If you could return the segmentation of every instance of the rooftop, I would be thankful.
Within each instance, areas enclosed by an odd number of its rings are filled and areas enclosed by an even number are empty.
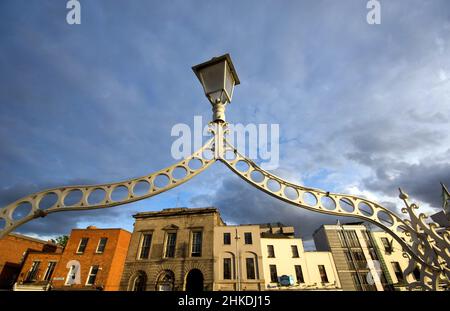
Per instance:
[[[171,216],[185,215],[200,214],[219,213],[218,209],[214,207],[191,208],[184,207],[181,207],[177,208],[168,208],[164,209],[161,211],[154,211],[144,212],[138,213],[132,216],[136,219],[139,218],[164,217]]]
[[[46,241],[36,238],[20,234],[16,233],[9,233],[9,236],[13,236],[14,237],[23,239],[38,243],[45,244],[53,245],[57,246],[58,245],[54,243],[51,241]]]

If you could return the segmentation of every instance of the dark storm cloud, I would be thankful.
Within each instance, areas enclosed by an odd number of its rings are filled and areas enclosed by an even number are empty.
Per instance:
[[[65,235],[69,234],[72,229],[80,227],[80,224],[95,224],[100,227],[111,227],[115,222],[116,224],[118,218],[128,219],[132,219],[132,215],[138,211],[134,209],[117,207],[112,207],[112,208],[93,210],[79,211],[69,211],[52,213],[43,218],[35,219],[18,228],[15,232],[26,234],[36,234],[42,236],[52,236]]]
[[[211,194],[209,197],[201,196],[193,198],[192,203],[195,205],[211,202],[213,206],[218,208],[225,222],[239,224],[262,224],[270,222],[280,222],[286,225],[291,225],[295,227],[297,235],[307,238],[311,238],[313,231],[317,229],[323,224],[334,224],[338,219],[342,222],[348,222],[355,221],[355,219],[346,217],[339,217],[316,213],[296,207],[278,200],[254,188],[238,177],[226,177],[215,194]]]
[[[398,0],[382,2],[382,25],[368,25],[365,20],[367,12],[364,1],[257,1],[235,1],[232,5],[222,1],[201,2],[194,6],[188,1],[163,2],[98,0],[82,2],[82,23],[73,27],[65,23],[65,6],[52,0],[32,1],[3,0],[0,15],[0,201],[3,206],[29,193],[60,185],[112,182],[149,173],[174,163],[169,150],[174,139],[170,136],[171,127],[180,122],[192,125],[194,115],[202,115],[206,123],[210,118],[210,107],[197,80],[190,70],[192,65],[227,52],[231,54],[242,83],[236,88],[232,104],[227,109],[227,119],[235,123],[280,123],[280,168],[297,172],[308,186],[325,188],[331,191],[355,184],[359,190],[396,198],[398,185],[417,198],[436,206],[439,194],[439,181],[449,182],[449,114],[450,38],[449,1]],[[220,182],[229,173],[222,170],[219,176],[212,168],[184,186],[180,199],[196,206],[217,205],[229,221],[250,223],[280,221],[297,226],[302,235],[310,235],[322,222],[335,223],[334,217],[311,213],[279,202],[253,189],[240,180],[230,179]],[[20,229],[43,234],[63,233],[69,227],[89,223],[106,225],[121,222],[130,229],[128,210],[134,206],[97,211],[61,213],[34,221]],[[176,199],[153,200],[155,209],[176,205]],[[217,14],[211,14],[212,7],[226,17],[226,22],[217,24]]]
[[[404,191],[410,195],[410,200],[414,202],[418,200],[427,203],[431,206],[437,208],[442,207],[441,190],[440,182],[450,186],[450,163],[437,163],[425,162],[411,165],[407,164],[403,164],[391,165],[391,169],[397,170],[394,178],[386,178],[389,174],[385,166],[375,167],[377,174],[380,178],[369,178],[363,179],[363,183],[368,189],[381,192],[392,196],[399,193],[397,190],[400,186]]]
[[[128,219],[139,210],[134,206],[130,205],[122,207],[115,207],[95,210],[75,211],[69,211],[50,213],[45,217],[35,219],[21,226],[15,231],[26,234],[35,234],[43,236],[55,236],[69,233],[72,228],[78,227],[80,223],[91,223],[106,225],[115,223],[119,218]],[[41,191],[43,189],[49,189],[56,186],[83,185],[95,184],[92,180],[71,180],[60,184],[24,184],[12,186],[9,188],[0,190],[0,205],[5,206],[30,194]],[[20,204],[16,214],[17,219],[26,214],[29,210]]]

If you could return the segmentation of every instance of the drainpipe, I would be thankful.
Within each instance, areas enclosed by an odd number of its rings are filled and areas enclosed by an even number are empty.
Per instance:
[[[240,255],[238,247],[238,242],[240,238],[238,235],[238,230],[236,226],[235,231],[236,250],[236,264],[237,282],[237,290],[239,291],[241,290],[240,277]]]

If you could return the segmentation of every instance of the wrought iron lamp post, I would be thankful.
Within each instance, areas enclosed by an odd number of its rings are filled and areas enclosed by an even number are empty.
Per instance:
[[[0,238],[19,226],[37,217],[43,217],[51,213],[70,210],[80,210],[106,208],[148,198],[178,186],[205,170],[216,161],[221,161],[232,171],[254,187],[278,199],[298,207],[320,213],[358,218],[374,224],[389,233],[403,248],[405,256],[410,257],[410,263],[404,274],[410,289],[436,290],[450,285],[450,229],[440,228],[434,223],[426,223],[426,216],[422,214],[416,215],[417,204],[409,204],[407,195],[400,190],[400,197],[406,205],[402,212],[409,215],[409,219],[404,219],[377,203],[359,196],[334,193],[291,183],[262,169],[255,163],[238,152],[226,139],[225,106],[231,101],[234,87],[240,83],[230,57],[226,54],[193,67],[195,73],[201,82],[206,96],[213,107],[213,119],[209,126],[213,137],[190,156],[171,166],[147,175],[125,181],[99,185],[58,187],[31,194],[15,201],[0,210]],[[12,214],[23,204],[31,204],[31,211],[26,215],[22,215],[17,220]],[[46,209],[41,205],[42,200],[51,195],[56,196],[57,200],[53,205]],[[102,200],[91,203],[90,197],[98,190],[104,193]],[[74,192],[82,192],[81,199],[74,203],[66,200]],[[148,184],[148,190],[144,192],[135,191],[136,187],[142,183]],[[124,190],[128,191],[126,196],[116,200],[115,192]],[[168,178],[168,182],[163,185],[154,182],[160,176]],[[214,151],[214,158],[210,159],[203,156],[204,151]],[[413,279],[413,272],[418,266],[420,273],[420,280]],[[229,159],[224,157],[225,151],[232,151],[235,158]],[[186,172],[182,177],[173,175],[175,169]],[[192,165],[194,161],[200,161],[200,167]],[[255,174],[263,176],[262,180],[254,178]],[[269,183],[278,185],[278,187],[268,187]],[[410,241],[403,240],[405,234]],[[307,197],[314,199],[312,203]]]

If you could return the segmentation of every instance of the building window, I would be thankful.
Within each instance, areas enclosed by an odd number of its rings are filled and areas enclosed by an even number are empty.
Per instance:
[[[78,254],[80,254],[84,253],[85,250],[88,242],[89,240],[89,238],[82,238],[80,241],[77,251]]]
[[[387,253],[391,253],[392,251],[392,246],[388,239],[383,237],[382,236],[381,241],[382,242],[385,252]]]
[[[175,277],[174,273],[170,270],[165,270],[158,278],[156,288],[157,291],[172,291],[174,288],[174,281]]]
[[[135,279],[133,283],[132,290],[133,291],[145,291],[146,289],[146,276],[143,274],[139,274]]]
[[[139,257],[137,258],[142,259],[148,259],[151,245],[152,238],[152,234],[150,233],[145,233],[143,234],[142,235],[140,248]]]
[[[86,285],[94,285],[99,269],[99,266],[97,265],[93,266],[91,266],[88,276],[87,280]]]
[[[255,272],[255,265],[254,258],[246,258],[246,265],[247,279],[256,279]]]
[[[295,265],[295,271],[298,284],[299,283],[304,283],[304,278],[302,270],[301,265]]]
[[[232,265],[231,258],[224,258],[223,261],[223,279],[224,279],[228,280],[232,278],[231,265]]]
[[[346,241],[348,242],[348,246],[353,247],[360,247],[359,240],[355,230],[347,230],[346,232],[345,230]]]
[[[229,233],[224,233],[223,236],[223,244],[226,245],[230,245],[231,243],[231,234]]]
[[[352,254],[358,268],[362,269],[367,268],[367,262],[363,252],[360,250],[352,250]]]
[[[245,232],[244,235],[245,244],[252,244],[252,233],[250,232]]]
[[[391,263],[395,274],[397,278],[398,282],[402,282],[404,280],[403,277],[403,273],[401,268],[398,262],[393,262]]]
[[[369,247],[373,247],[372,238],[371,240],[370,232],[366,231],[362,231],[367,245]]]
[[[356,290],[358,291],[362,291],[362,286],[359,278],[357,273],[353,272],[352,271],[351,276],[352,280]]]
[[[370,248],[369,251],[370,256],[372,260],[378,260],[378,257],[374,248]]]
[[[348,269],[353,270],[355,270],[355,267],[353,259],[349,251],[347,250],[343,250],[344,254],[348,268]]]
[[[54,271],[56,264],[56,262],[52,261],[51,260],[48,264],[43,280],[46,281],[50,281],[52,275]]]
[[[276,283],[278,283],[278,278],[276,265],[269,265],[270,270],[270,274],[271,282]]]
[[[96,253],[103,253],[105,249],[108,238],[104,238],[106,237],[99,239],[99,243],[97,247]]]
[[[174,233],[168,233],[167,235],[166,248],[165,253],[165,257],[170,258],[171,258],[175,257],[176,239],[177,234],[173,232]]]
[[[28,273],[26,280],[28,282],[35,281],[37,276],[37,274],[39,270],[40,265],[40,261],[33,261],[32,265]]]
[[[272,245],[267,245],[268,257],[271,258],[275,258],[274,246]]]
[[[328,279],[324,265],[318,265],[319,272],[320,274],[321,280],[323,283],[327,283],[329,282]]]
[[[295,258],[299,258],[298,248],[297,245],[291,245],[292,257]]]
[[[192,233],[192,249],[191,256],[194,257],[201,257],[202,245],[202,233],[201,231],[197,231]]]

